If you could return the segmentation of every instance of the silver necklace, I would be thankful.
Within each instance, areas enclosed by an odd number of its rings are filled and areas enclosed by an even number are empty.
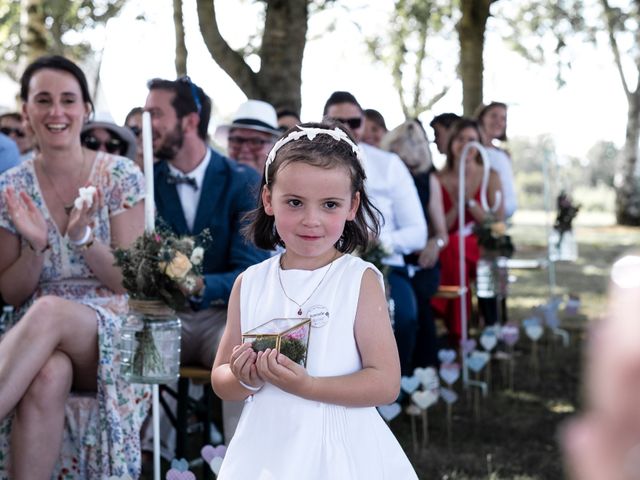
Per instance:
[[[282,265],[282,261],[283,257],[281,256],[279,261],[278,278],[280,286],[286,298],[295,304],[299,307],[297,313],[301,317],[303,312],[302,309],[303,305],[309,300],[318,289],[328,274],[336,258],[335,255],[329,266],[329,267],[319,282],[308,297],[301,303],[299,303],[289,296],[284,288],[281,276]]]

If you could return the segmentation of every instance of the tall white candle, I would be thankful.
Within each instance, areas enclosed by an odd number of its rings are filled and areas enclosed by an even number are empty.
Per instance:
[[[149,112],[143,112],[142,117],[143,158],[146,194],[145,197],[145,231],[151,234],[155,229],[155,212],[154,189],[154,169],[152,137],[151,118]]]

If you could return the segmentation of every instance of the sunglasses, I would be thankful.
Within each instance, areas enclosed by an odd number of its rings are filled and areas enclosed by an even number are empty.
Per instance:
[[[178,82],[184,83],[190,87],[192,97],[196,107],[198,115],[200,114],[202,109],[202,103],[198,94],[197,89],[190,79],[190,77],[185,75],[177,79]]]
[[[0,127],[0,132],[8,136],[14,135],[17,137],[21,138],[25,137],[25,132],[19,128],[3,127],[1,129]]]
[[[123,155],[126,148],[126,144],[121,140],[116,138],[112,138],[105,142],[101,141],[93,136],[90,135],[83,138],[82,141],[83,146],[89,149],[98,151],[102,147],[110,154],[117,154]]]
[[[228,147],[236,148],[240,148],[246,143],[249,148],[253,150],[258,150],[266,144],[271,144],[271,141],[259,138],[247,138],[236,136],[232,136],[228,137]]]
[[[129,130],[135,135],[133,136],[139,137],[141,133],[142,132],[140,127],[136,126],[128,126]]]
[[[346,118],[341,118],[333,117],[333,121],[334,120],[349,126],[350,129],[354,130],[358,129],[361,126],[362,122],[362,118],[360,117]]]

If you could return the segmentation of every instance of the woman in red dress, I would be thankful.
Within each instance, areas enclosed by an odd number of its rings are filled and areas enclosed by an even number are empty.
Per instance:
[[[476,265],[480,255],[476,236],[473,232],[473,225],[483,220],[487,214],[481,203],[481,187],[484,169],[481,156],[477,150],[471,149],[468,154],[464,165],[460,166],[462,150],[467,143],[473,141],[479,142],[481,137],[477,122],[463,117],[453,125],[448,144],[446,165],[438,176],[442,190],[446,223],[449,234],[449,243],[440,253],[441,271],[441,285],[460,285],[459,261],[458,203],[459,181],[459,168],[465,168],[465,209],[464,228],[462,233],[465,238],[465,254],[466,274],[465,283],[468,287],[471,280],[475,279]],[[448,328],[451,345],[457,347],[462,334],[460,300],[436,298],[431,301],[437,314],[445,319]],[[497,198],[500,205],[493,215],[498,222],[504,219],[504,209],[498,193],[501,189],[500,179],[495,171],[490,171],[487,189],[487,201],[490,206],[494,206]],[[490,321],[486,316],[495,316],[495,299],[479,299],[479,306],[486,320]],[[471,298],[468,290],[466,296],[467,312],[471,312]]]

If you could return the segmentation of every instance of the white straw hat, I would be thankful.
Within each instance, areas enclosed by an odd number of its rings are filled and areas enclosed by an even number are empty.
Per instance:
[[[258,100],[246,100],[238,109],[232,118],[231,123],[218,126],[215,132],[215,139],[223,145],[227,145],[227,138],[229,131],[235,128],[240,128],[254,130],[269,133],[275,136],[280,136],[282,132],[278,129],[277,118],[277,114],[273,106],[266,102]]]

